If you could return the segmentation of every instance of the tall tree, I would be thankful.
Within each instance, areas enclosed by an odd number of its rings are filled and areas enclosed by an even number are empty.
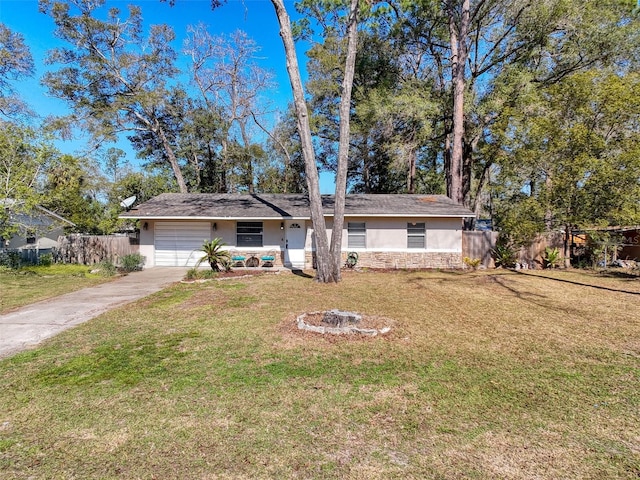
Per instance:
[[[459,2],[455,0],[447,0],[445,4],[445,11],[449,21],[449,28],[451,59],[451,78],[453,95],[451,148],[448,157],[447,195],[452,199],[460,204],[465,203],[465,189],[463,183],[463,154],[465,130],[464,126],[465,116],[464,108],[466,83],[466,67],[469,51],[468,38],[470,30],[470,0],[463,0]]]
[[[258,167],[257,182],[256,189],[261,192],[282,193],[301,193],[306,192],[306,184],[304,176],[304,161],[301,150],[296,117],[291,105],[279,121],[271,131],[263,127],[256,119],[256,123],[268,136],[265,162]]]
[[[358,36],[357,25],[359,10],[359,0],[351,0],[347,14],[347,25],[346,34],[347,42],[346,55],[341,92],[339,112],[340,121],[339,126],[338,167],[336,172],[335,201],[330,251],[333,281],[339,281],[341,277],[341,271],[342,261],[341,254],[345,207],[350,143],[351,98],[354,78]]]
[[[42,201],[42,186],[45,175],[55,155],[55,150],[49,141],[32,128],[19,125],[15,123],[0,121],[0,238],[9,238],[16,230],[16,225],[10,221],[11,215],[30,211]]]
[[[15,81],[34,75],[34,65],[32,56],[28,47],[24,41],[24,37],[18,33],[12,31],[4,24],[0,22],[0,115],[7,117],[12,117],[17,114],[25,111],[25,105],[21,99],[16,95],[11,83]]]
[[[217,109],[210,109],[202,101],[188,99],[184,113],[183,122],[176,138],[180,147],[179,152],[180,156],[186,159],[188,167],[188,175],[194,178],[192,185],[192,191],[218,193],[228,191],[228,172],[225,160],[221,154],[221,146],[224,140],[225,131],[223,117]]]
[[[222,161],[229,166],[232,162],[232,154],[236,152],[234,168],[245,171],[240,177],[245,180],[240,188],[245,188],[253,194],[255,181],[253,172],[255,160],[251,152],[256,150],[250,134],[250,127],[255,118],[264,115],[264,107],[261,103],[260,95],[272,86],[272,76],[270,72],[260,67],[256,61],[256,55],[260,50],[259,46],[242,31],[237,30],[228,37],[210,35],[205,26],[201,24],[189,28],[190,33],[185,43],[185,51],[192,59],[192,79],[197,86],[210,110],[217,112],[223,121],[221,138],[222,144]]]
[[[494,187],[496,218],[498,225],[525,243],[536,232],[561,230],[565,233],[565,258],[568,263],[570,234],[573,229],[597,226],[634,224],[640,223],[640,129],[640,76],[636,73],[623,74],[609,70],[591,70],[566,76],[560,81],[545,87],[534,89],[509,116],[509,134],[503,146],[505,154],[500,156],[497,182]]]
[[[161,121],[161,117],[172,114],[166,100],[171,97],[168,82],[178,73],[175,66],[176,54],[171,45],[175,34],[167,25],[152,25],[147,39],[143,35],[142,15],[139,7],[130,6],[128,18],[123,20],[118,9],[110,8],[105,21],[96,17],[105,0],[73,0],[66,2],[41,0],[41,9],[51,15],[56,25],[56,36],[69,43],[70,47],[53,49],[48,56],[48,63],[64,65],[56,71],[47,73],[42,80],[52,95],[67,101],[73,112],[68,120],[83,127],[97,143],[115,139],[120,132],[145,132],[152,136],[163,149],[165,158],[171,167],[180,191],[185,194],[188,190],[179,160]]]
[[[167,142],[172,146],[174,154],[180,161],[181,171],[185,182],[190,192],[220,191],[218,186],[226,174],[218,178],[218,147],[220,143],[221,120],[214,110],[209,110],[200,101],[190,98],[188,92],[179,86],[174,86],[169,90],[163,110],[157,112],[157,123],[164,133],[164,137],[160,138],[151,131],[144,130],[138,131],[128,137],[137,152],[137,156],[147,160],[146,166],[153,168],[161,168],[168,163],[165,146]]]
[[[125,158],[126,154],[121,148],[111,147],[102,153],[102,167],[106,177],[111,182],[117,182],[120,178],[128,173],[132,169]]]
[[[332,232],[331,247],[328,241],[321,196],[319,189],[319,178],[309,122],[309,116],[302,84],[290,19],[282,0],[272,0],[280,26],[280,32],[286,55],[288,71],[292,87],[305,167],[316,246],[317,280],[324,283],[341,281],[341,243],[345,201],[349,137],[350,130],[349,125],[350,106],[357,47],[357,24],[359,5],[359,0],[351,0],[346,14],[347,40],[346,58],[342,84],[342,94],[340,108],[340,135],[334,211],[334,221]]]
[[[285,51],[288,73],[293,93],[295,110],[298,124],[302,152],[305,163],[305,170],[310,206],[310,211],[314,232],[316,248],[316,279],[320,282],[327,283],[339,280],[332,274],[330,253],[321,195],[319,185],[319,175],[315,157],[315,153],[309,121],[309,117],[300,72],[290,18],[284,4],[283,0],[271,0],[280,26],[280,33]]]
[[[102,178],[92,167],[88,159],[69,155],[57,155],[47,170],[42,189],[42,206],[62,216],[75,224],[72,230],[76,232],[96,234],[103,233],[99,227],[104,211],[104,204],[98,198]]]
[[[100,220],[99,229],[106,234],[124,230],[130,230],[136,227],[130,220],[117,218],[123,211],[121,201],[135,195],[137,203],[142,203],[160,194],[175,191],[175,180],[169,168],[146,168],[141,171],[126,170],[112,181],[106,180],[104,187],[104,214]]]
[[[439,134],[436,128],[441,111],[433,94],[432,80],[419,78],[411,71],[395,43],[390,40],[389,26],[380,22],[379,8],[362,21],[364,30],[359,32],[358,51],[354,80],[354,93],[352,99],[352,128],[349,173],[350,189],[368,193],[433,192],[434,185],[430,178],[439,169],[434,136]],[[341,31],[335,31],[313,46],[310,52],[308,89],[313,116],[312,126],[319,139],[319,159],[330,169],[336,169],[336,152],[339,134],[340,66],[344,61],[345,41]],[[321,12],[315,2],[310,8],[312,14],[318,16]]]

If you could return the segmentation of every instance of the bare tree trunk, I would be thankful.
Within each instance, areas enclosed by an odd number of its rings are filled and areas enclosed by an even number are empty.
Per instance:
[[[571,268],[571,226],[566,224],[565,231],[563,237],[563,248],[564,264],[565,268]]]
[[[451,137],[451,132],[447,131],[448,127],[445,127],[444,150],[444,159],[443,159],[445,175],[446,188],[447,196],[451,190],[451,158],[452,154]]]
[[[337,281],[332,274],[331,259],[319,185],[319,177],[312,140],[307,107],[304,94],[290,22],[283,0],[271,0],[277,16],[280,27],[280,33],[285,50],[288,71],[293,93],[303,156],[305,163],[305,169],[316,248],[316,281],[327,283],[333,281]]]
[[[417,155],[415,146],[412,145],[408,153],[409,164],[408,169],[407,188],[408,194],[414,194],[415,192],[416,165]]]
[[[470,197],[473,172],[472,168],[473,164],[473,154],[474,148],[471,142],[466,142],[463,138],[462,176],[462,204],[468,207],[472,206]]]
[[[371,153],[367,144],[366,151],[363,156],[363,179],[364,193],[371,193],[371,174],[370,170],[371,168],[370,161],[370,157]]]
[[[181,194],[188,193],[188,189],[185,182],[176,157],[170,144],[161,126],[156,124],[155,132],[159,135],[162,144],[171,166],[179,188]]]
[[[351,0],[350,4],[347,31],[347,51],[341,95],[340,110],[340,125],[338,159],[335,194],[334,217],[330,250],[331,257],[333,281],[339,281],[341,277],[341,254],[345,204],[350,141],[350,120],[352,89],[354,78],[357,43],[357,19],[359,0]]]
[[[199,189],[202,180],[201,169],[198,160],[197,155],[194,150],[194,152],[191,157],[191,163],[193,167],[195,173],[196,181],[195,179],[196,185],[195,184],[196,189]]]
[[[553,180],[551,174],[547,173],[545,180],[545,185],[547,202],[547,206],[544,219],[545,223],[545,228],[548,232],[552,231],[553,227],[553,213],[550,206],[550,201],[548,197],[549,193],[553,188]],[[532,189],[531,195],[533,195],[533,191]]]
[[[229,163],[228,158],[228,142],[225,134],[225,138],[221,139],[222,153],[220,171],[221,176],[220,181],[220,193],[228,193],[227,178],[227,167]]]
[[[465,198],[463,190],[463,146],[465,129],[464,123],[465,66],[468,56],[467,38],[470,20],[470,0],[463,0],[458,24],[456,21],[455,0],[448,0],[446,6],[449,19],[449,27],[451,50],[453,93],[453,132],[450,168],[447,174],[447,195],[456,202],[463,204]]]
[[[243,119],[239,124],[242,138],[247,158],[246,159],[245,172],[248,189],[249,194],[255,194],[254,184],[253,165],[253,161],[250,146],[250,140],[247,134],[245,120]]]

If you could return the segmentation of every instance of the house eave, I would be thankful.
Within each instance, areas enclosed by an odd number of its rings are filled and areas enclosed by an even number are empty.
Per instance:
[[[268,216],[249,216],[245,217],[235,216],[174,216],[140,215],[136,216],[130,215],[121,215],[117,218],[133,220],[175,221],[205,221],[258,220],[265,221],[272,220],[276,221],[280,220],[310,220],[310,216],[282,216],[278,217]],[[476,215],[462,214],[422,214],[418,213],[388,214],[379,214],[352,213],[344,214],[345,218],[362,218],[360,217],[374,218],[472,218]],[[334,214],[325,213],[324,218],[332,218]]]
[[[45,208],[39,205],[36,205],[36,209],[37,208],[47,215],[54,218],[55,219],[62,223],[65,223],[70,226],[76,226],[76,224]]]
[[[287,220],[306,220],[310,217],[282,216],[277,217],[271,216],[248,216],[244,217],[236,216],[177,216],[139,215],[135,216],[131,215],[121,215],[117,218],[135,220],[173,221],[201,221],[246,220],[272,220],[276,221]]]
[[[346,217],[362,217],[385,218],[472,218],[476,216],[473,214],[435,214],[413,213],[391,214],[379,214],[357,213],[351,213],[343,215]],[[332,217],[332,214],[325,214],[325,217]]]

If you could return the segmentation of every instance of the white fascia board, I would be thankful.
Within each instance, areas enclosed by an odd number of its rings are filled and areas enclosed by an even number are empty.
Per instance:
[[[379,218],[466,218],[475,217],[475,214],[416,214],[408,213],[406,214],[344,214],[345,218],[347,217],[368,218],[366,217]],[[333,214],[325,214],[324,217],[333,217]]]
[[[376,247],[366,248],[359,247],[357,248],[343,248],[343,252],[347,250],[349,251],[362,252],[387,253],[459,253],[462,251],[459,249],[445,248],[432,248],[428,247],[424,248],[398,248]]]
[[[150,220],[161,221],[179,220],[200,221],[210,221],[233,220],[243,221],[260,220],[310,220],[311,216],[292,216],[270,217],[241,217],[209,216],[205,217],[187,216],[145,216],[121,215],[117,218],[128,219]],[[349,217],[356,218],[466,218],[475,217],[475,214],[416,214],[408,213],[406,214],[345,214],[345,218]],[[326,218],[332,218],[333,214],[326,213],[322,216]]]
[[[289,220],[306,220],[311,217],[294,217],[290,216],[274,217],[235,217],[210,216],[206,217],[186,216],[141,216],[121,215],[117,218],[128,219],[148,220],[161,221],[173,221],[177,220],[198,221],[220,221],[224,220],[231,221],[235,220],[238,221],[252,221],[257,220],[261,221],[272,220],[276,221]]]

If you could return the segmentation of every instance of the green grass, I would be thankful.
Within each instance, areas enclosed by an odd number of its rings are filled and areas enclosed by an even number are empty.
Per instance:
[[[63,265],[56,264],[49,266],[35,266],[25,267],[18,270],[0,270],[0,284],[2,291],[0,298],[0,315],[16,308],[86,287],[109,281],[109,279],[90,273],[91,267],[79,265]]]
[[[347,273],[341,285],[321,285],[294,275],[271,275],[197,284],[181,284],[66,331],[35,350],[26,351],[0,362],[0,477],[5,478],[163,478],[352,478],[520,479],[537,478],[637,478],[640,473],[640,282],[568,272],[552,272],[551,278],[500,271],[461,274],[456,272]],[[297,314],[335,308],[390,318],[392,333],[379,338],[327,337],[298,331],[293,324]]]

